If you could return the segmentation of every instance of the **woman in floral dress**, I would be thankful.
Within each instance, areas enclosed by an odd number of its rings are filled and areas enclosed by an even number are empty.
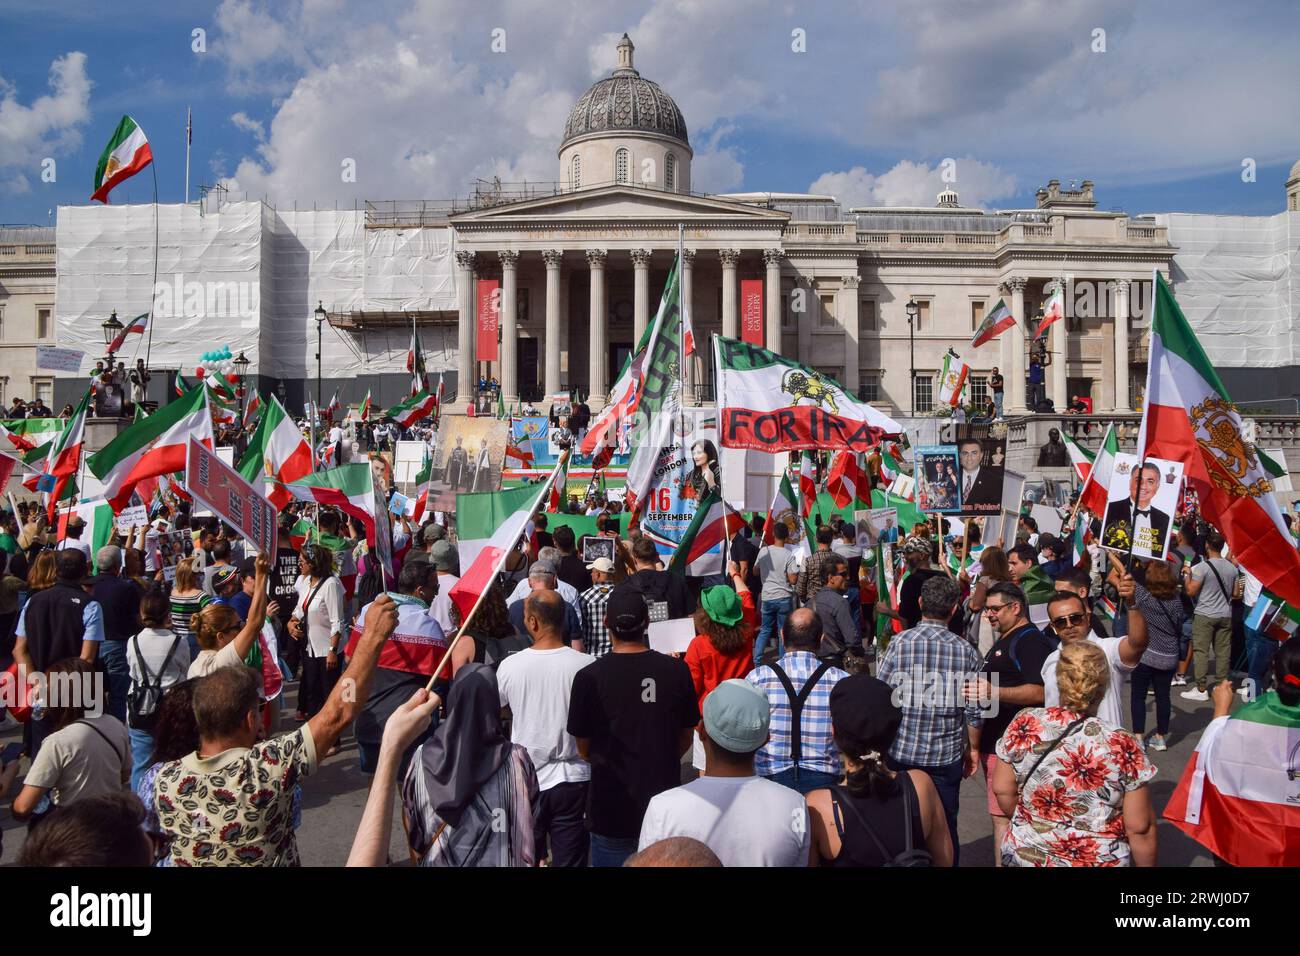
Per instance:
[[[1156,772],[1135,736],[1096,717],[1096,708],[1104,696],[1109,679],[1109,666],[1102,650],[1088,641],[1062,647],[1057,673],[1061,707],[1023,709],[1006,729],[995,750],[999,759],[993,782],[998,803],[1012,820],[1000,848],[1003,866],[1154,866],[1156,853],[1155,820],[1147,784]]]

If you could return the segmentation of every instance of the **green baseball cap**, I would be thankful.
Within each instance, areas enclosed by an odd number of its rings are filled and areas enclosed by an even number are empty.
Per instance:
[[[728,627],[734,626],[742,620],[742,606],[739,596],[730,586],[719,585],[703,590],[700,600],[702,606],[711,620]]]

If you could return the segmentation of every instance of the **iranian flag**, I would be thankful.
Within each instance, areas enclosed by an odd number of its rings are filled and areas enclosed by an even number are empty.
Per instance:
[[[1087,545],[1091,538],[1091,521],[1076,514],[1075,526],[1071,534],[1072,565],[1077,568],[1083,561],[1086,554]]]
[[[332,422],[334,421],[336,414],[341,408],[341,404],[338,397],[338,389],[337,386],[333,393],[326,411],[327,418]]]
[[[570,455],[562,455],[561,461],[556,466],[554,479],[551,483],[551,490],[547,504],[546,510],[553,513],[560,512],[566,492],[569,460]]]
[[[370,414],[372,401],[370,389],[368,390],[359,411],[359,417],[362,422],[366,422]]]
[[[1064,318],[1064,291],[1059,282],[1056,288],[1044,304],[1044,313],[1035,335],[1035,340],[1042,338],[1049,327]]]
[[[533,461],[535,456],[530,447],[524,445],[525,439],[522,435],[518,436],[509,433],[505,453],[506,457],[515,459],[524,464],[529,464]],[[513,431],[513,423],[510,430]],[[528,443],[531,447],[531,439]]]
[[[384,417],[393,418],[402,428],[408,428],[432,414],[437,404],[436,399],[426,391],[420,390],[407,399],[384,412]]]
[[[243,418],[243,426],[246,430],[252,427],[252,423],[256,418],[263,404],[260,395],[255,391],[246,405]]]
[[[637,351],[628,358],[618,379],[610,391],[607,404],[592,421],[579,447],[579,453],[597,458],[598,452],[604,454],[607,463],[618,443],[621,424],[635,412],[641,377],[641,370],[651,329],[647,327]]]
[[[1268,473],[1252,446],[1243,442],[1241,418],[1160,273],[1154,277],[1148,376],[1138,452],[1142,456],[1183,462],[1185,483],[1196,492],[1202,516],[1223,534],[1236,560],[1270,591],[1292,606],[1300,606],[1300,555],[1282,520]]]
[[[971,368],[950,350],[944,357],[944,363],[940,381],[938,400],[939,404],[955,407],[959,404]]]
[[[1092,460],[1079,494],[1080,507],[1088,509],[1094,516],[1100,517],[1104,516],[1108,500],[1108,490],[1111,483],[1118,447],[1117,434],[1113,422],[1104,435],[1098,451]]]
[[[1086,481],[1090,472],[1096,455],[1081,446],[1069,435],[1062,431],[1061,436],[1066,447],[1077,477],[1080,482]]]
[[[867,480],[860,464],[857,453],[845,451],[835,453],[828,476],[827,489],[832,495],[837,507],[844,508],[856,501],[867,497]]]
[[[90,199],[107,204],[110,191],[124,181],[142,170],[152,162],[152,153],[145,134],[130,116],[123,116],[98,161],[94,179],[94,191]]]
[[[567,458],[566,454],[541,486],[527,485],[505,491],[456,495],[458,548],[463,574],[448,594],[460,612],[462,621],[467,622],[473,608],[501,569],[510,551],[516,547],[524,534],[531,516],[540,509],[558,478],[561,466]]]
[[[800,495],[802,500],[802,516],[805,520],[811,513],[817,497],[815,466],[812,453],[805,451],[800,457],[799,486]]]
[[[115,530],[115,515],[112,507],[105,499],[100,498],[81,502],[59,510],[57,520],[57,538],[61,541],[67,537],[66,532],[68,522],[74,516],[80,517],[86,526],[82,533],[81,539],[89,544],[92,554],[97,555],[99,549],[109,544]]]
[[[422,467],[416,476],[417,494],[411,505],[410,518],[418,527],[427,508],[433,462],[426,445]]]
[[[1234,867],[1294,867],[1300,865],[1300,805],[1295,800],[1300,734],[1300,722],[1293,709],[1282,706],[1275,692],[1269,692],[1229,716],[1215,718],[1206,728],[1166,808],[1165,819]]]
[[[24,436],[14,433],[0,423],[0,448],[22,452],[30,451],[37,447],[35,443]]]
[[[695,514],[678,544],[667,570],[680,575],[699,576],[718,574],[724,570],[724,550],[717,546],[741,531],[746,523],[739,513],[728,507],[716,487],[697,503]]]
[[[882,480],[886,482],[891,482],[902,473],[904,473],[901,465],[896,456],[888,450],[882,450],[879,455],[879,469]]]
[[[636,429],[641,441],[632,450],[626,477],[625,493],[628,510],[637,510],[650,489],[661,461],[663,450],[674,445],[673,426],[679,415],[681,396],[680,362],[683,330],[680,303],[680,258],[677,258],[669,273],[655,318],[646,341],[645,356],[635,399],[635,408],[646,423],[646,427]]]
[[[407,370],[412,376],[411,380],[410,393],[413,397],[427,390],[426,371],[417,331],[413,320],[411,342],[408,351],[406,366]],[[441,401],[441,375],[437,400]]]
[[[52,442],[42,470],[45,475],[53,476],[53,485],[47,498],[47,510],[52,519],[57,502],[63,498],[68,485],[73,479],[80,465],[84,439],[85,422],[91,394],[88,390],[77,407],[67,426]],[[90,460],[93,469],[93,456]]]
[[[1040,628],[1045,627],[1048,623],[1048,604],[1056,594],[1056,585],[1039,564],[1021,576],[1019,583],[1028,603],[1027,613],[1031,623]]]
[[[1002,299],[999,299],[991,311],[986,315],[978,328],[975,332],[970,344],[971,348],[976,348],[998,336],[1007,329],[1015,325],[1015,317]]]
[[[790,534],[787,540],[787,547],[798,556],[805,557],[810,554],[809,536],[787,473],[783,474],[768,511],[762,535],[763,544],[774,545],[775,539],[773,529],[778,522],[783,523],[789,528]]]
[[[836,382],[811,368],[750,343],[715,336],[715,374],[720,422],[720,442],[723,447],[748,449],[773,453],[806,449],[869,451],[885,437],[899,434],[903,427],[877,409],[852,397]]]
[[[140,481],[184,470],[189,437],[193,437],[206,447],[213,448],[213,430],[206,387],[196,387],[180,399],[163,406],[148,417],[130,425],[103,449],[88,459],[89,469],[104,483],[104,495],[117,513],[127,506]]]
[[[375,524],[376,502],[370,462],[357,462],[315,472],[283,486],[293,500],[336,507],[345,514],[360,520],[365,528],[368,544],[375,545]]]
[[[256,487],[259,477],[263,479],[263,493],[278,509],[282,509],[294,498],[283,485],[303,478],[312,471],[312,451],[276,395],[272,394],[244,455],[236,467],[243,478]]]
[[[107,348],[107,355],[113,355],[124,345],[129,334],[143,334],[147,327],[149,314],[145,313],[135,317],[116,336]]]

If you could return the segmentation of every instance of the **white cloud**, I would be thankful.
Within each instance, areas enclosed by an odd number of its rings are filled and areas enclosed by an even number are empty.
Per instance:
[[[88,120],[91,83],[85,72],[86,54],[74,51],[54,60],[49,71],[50,93],[37,97],[28,107],[19,102],[17,89],[0,78],[0,189],[22,194],[30,190],[32,180],[39,180],[42,161],[48,157],[58,160],[60,154],[76,148],[81,142],[80,126]]]
[[[957,189],[961,206],[984,207],[994,200],[1014,196],[1017,188],[1015,177],[993,165],[969,158],[954,159],[951,165],[941,162],[932,167],[907,160],[901,161],[883,174],[875,175],[860,165],[845,171],[824,173],[808,186],[809,192],[834,195],[845,208],[860,206],[934,206],[939,192],[949,188]],[[945,172],[951,168],[955,179],[945,179]]]
[[[252,134],[259,143],[265,141],[265,131],[262,123],[250,117],[241,110],[231,115],[230,120],[235,127]]]

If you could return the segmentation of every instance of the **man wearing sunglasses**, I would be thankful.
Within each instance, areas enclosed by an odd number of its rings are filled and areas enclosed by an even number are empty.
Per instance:
[[[1104,651],[1110,668],[1110,681],[1097,712],[1099,718],[1117,729],[1125,726],[1121,701],[1126,677],[1136,667],[1147,647],[1148,639],[1145,621],[1135,604],[1135,583],[1131,574],[1123,574],[1118,585],[1119,596],[1128,607],[1128,636],[1100,638],[1091,633],[1091,614],[1086,601],[1075,593],[1060,590],[1048,605],[1049,620],[1063,646],[1085,640],[1092,642]],[[1045,661],[1042,672],[1045,707],[1059,706],[1060,699],[1055,670],[1061,653],[1057,648]]]
[[[1018,712],[1025,707],[1042,705],[1044,698],[1042,667],[1054,648],[1029,619],[1027,599],[1021,588],[1011,582],[1000,582],[989,588],[982,612],[999,635],[984,659],[981,678],[966,688],[967,700],[985,702],[996,700],[996,707],[990,707],[984,716],[979,745],[980,760],[985,776],[988,810],[993,822],[994,845],[999,847],[1010,821],[1002,811],[992,790],[993,771],[997,763],[996,746],[1004,731]],[[999,857],[995,853],[995,865],[1001,865]]]

